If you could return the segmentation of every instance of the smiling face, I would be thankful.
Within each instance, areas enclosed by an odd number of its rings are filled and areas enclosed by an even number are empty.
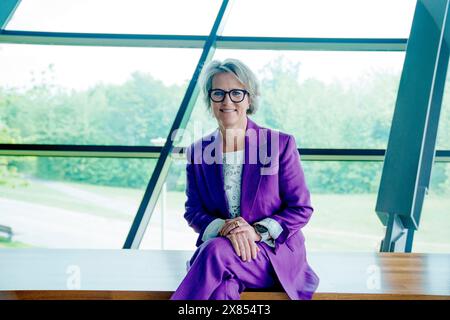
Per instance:
[[[229,94],[225,94],[225,99],[221,102],[215,102],[210,100],[212,110],[214,115],[218,122],[219,126],[223,129],[246,129],[247,120],[246,115],[247,110],[250,104],[249,95],[245,94],[243,101],[236,103],[231,100]],[[221,89],[225,91],[229,91],[235,89],[240,89],[245,90],[245,87],[239,81],[234,74],[226,72],[215,74],[212,80],[212,89]]]

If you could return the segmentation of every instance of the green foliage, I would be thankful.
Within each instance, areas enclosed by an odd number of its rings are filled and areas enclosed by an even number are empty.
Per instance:
[[[35,173],[37,177],[55,180],[61,180],[83,182],[99,185],[118,186],[124,186],[134,188],[142,188],[147,185],[150,175],[153,172],[155,161],[132,159],[115,159],[93,158],[38,158]]]
[[[22,179],[18,173],[17,166],[14,165],[15,158],[7,158],[3,157],[5,158],[0,158],[0,185],[7,185],[13,187],[26,184],[26,181]],[[16,141],[13,137],[16,133],[10,128],[5,124],[3,117],[0,117],[0,143],[15,143]],[[9,102],[9,93],[4,92],[0,87],[0,96],[5,96],[5,99],[0,99],[0,110],[3,110]]]

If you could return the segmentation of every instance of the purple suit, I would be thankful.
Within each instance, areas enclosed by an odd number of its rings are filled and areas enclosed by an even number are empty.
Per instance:
[[[251,280],[260,287],[272,286],[279,282],[291,299],[310,299],[318,285],[319,279],[307,262],[303,235],[300,229],[309,221],[313,210],[294,138],[290,135],[260,127],[247,117],[247,133],[256,133],[256,135],[245,135],[245,160],[242,173],[241,194],[241,217],[251,224],[269,217],[277,221],[284,231],[275,239],[275,248],[261,242],[257,244],[261,249],[255,262],[243,262],[234,252],[228,239],[220,237],[203,243],[202,236],[209,223],[217,218],[230,219],[224,187],[221,159],[222,155],[222,143],[218,130],[196,142],[188,149],[187,182],[187,196],[185,217],[189,224],[199,235],[197,242],[198,248],[191,261],[191,269],[171,299],[201,299],[222,298],[217,294],[210,294],[228,279],[235,279],[233,283],[229,282],[225,289],[232,290],[233,285],[239,294],[248,286]],[[265,154],[259,150],[264,148],[270,150]],[[208,156],[217,161],[212,164]],[[250,271],[253,278],[247,281]],[[219,261],[216,256],[222,256]]]

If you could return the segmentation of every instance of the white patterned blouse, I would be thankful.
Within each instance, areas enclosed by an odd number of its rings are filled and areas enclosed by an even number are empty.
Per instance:
[[[223,167],[224,187],[228,202],[228,206],[230,214],[233,218],[240,216],[241,183],[242,171],[244,159],[244,150],[240,150],[238,151],[223,153]]]

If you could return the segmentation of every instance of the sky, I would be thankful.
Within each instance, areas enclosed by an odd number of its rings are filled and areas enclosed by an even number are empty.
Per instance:
[[[127,80],[133,71],[148,72],[168,85],[183,83],[191,78],[201,53],[200,49],[128,48],[118,47],[45,46],[9,44],[0,44],[0,85],[10,87],[25,87],[30,85],[32,78],[48,81],[63,87],[83,90],[100,82],[119,84]],[[415,5],[415,0],[300,0],[235,0],[222,35],[290,37],[321,37],[408,38]],[[130,0],[23,0],[5,29],[13,30],[73,32],[208,35],[221,2],[216,0],[168,0],[164,1]],[[300,62],[300,81],[312,77],[327,82],[337,79],[344,82],[355,81],[367,72],[386,71],[397,73],[401,72],[404,56],[403,52],[334,52],[225,50],[216,50],[216,60],[231,57],[243,60],[258,74],[263,66],[280,55],[293,62]],[[41,74],[52,64],[52,73]]]

